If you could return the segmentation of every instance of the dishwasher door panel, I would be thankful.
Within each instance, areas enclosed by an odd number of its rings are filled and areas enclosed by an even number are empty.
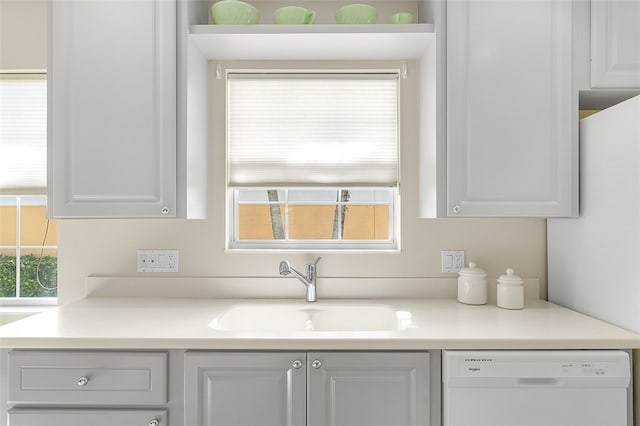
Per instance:
[[[450,389],[444,400],[444,426],[620,426],[627,426],[626,389],[568,389],[538,387],[517,389],[505,388],[494,389],[478,388],[464,388]]]
[[[628,426],[632,424],[630,358],[628,352],[617,350],[579,350],[575,351],[443,351],[443,426]]]

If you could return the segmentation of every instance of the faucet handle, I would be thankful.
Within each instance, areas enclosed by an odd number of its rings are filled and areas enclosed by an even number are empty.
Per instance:
[[[321,260],[322,257],[317,257],[314,262],[307,265],[307,272],[308,276],[315,275],[316,271],[316,267],[317,263]]]

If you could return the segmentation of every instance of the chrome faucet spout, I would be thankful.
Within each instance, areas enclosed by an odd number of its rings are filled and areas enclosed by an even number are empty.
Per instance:
[[[308,302],[313,302],[317,301],[317,263],[322,258],[318,257],[312,264],[307,265],[307,276],[304,275],[291,266],[289,262],[285,260],[281,261],[279,267],[279,273],[283,276],[287,276],[291,274],[297,278],[301,283],[305,285],[307,291],[306,300]]]

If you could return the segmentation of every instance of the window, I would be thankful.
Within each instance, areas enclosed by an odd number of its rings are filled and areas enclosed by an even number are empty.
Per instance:
[[[57,234],[56,223],[46,218],[46,89],[45,75],[30,75],[0,74],[0,304],[21,303],[54,303],[57,292]]]
[[[270,189],[266,188],[250,188],[233,190],[235,211],[234,216],[237,229],[233,230],[239,242],[250,242],[254,245],[259,242],[280,243],[280,247],[293,248],[352,248],[391,247],[390,243],[394,234],[393,223],[395,189],[385,188],[350,188],[342,189],[316,188],[312,189],[288,188]]]
[[[229,193],[229,247],[255,249],[323,249],[398,250],[399,201],[399,70],[315,71],[295,70],[290,71],[261,69],[248,71],[226,70],[226,91],[227,186]]]
[[[52,298],[57,296],[57,250],[56,241],[57,237],[55,221],[46,220],[46,197],[42,195],[14,196],[1,195],[0,200],[0,226],[2,227],[0,235],[0,297],[4,303],[13,300],[18,300],[42,303],[47,301],[40,298]]]

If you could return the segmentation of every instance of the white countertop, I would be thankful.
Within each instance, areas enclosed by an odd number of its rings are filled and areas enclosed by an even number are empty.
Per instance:
[[[314,306],[321,307],[323,303],[335,303],[386,304],[395,310],[409,312],[411,319],[409,328],[399,331],[379,331],[357,332],[349,331],[239,332],[214,330],[209,324],[231,306],[246,303],[274,303],[267,300],[195,298],[110,298],[89,298],[0,327],[0,347],[8,348],[83,349],[187,349],[282,350],[415,350],[438,349],[551,349],[640,348],[640,335],[625,330],[544,301],[527,301],[524,310],[507,310],[499,308],[494,304],[475,306],[458,303],[455,299],[433,299],[321,300]],[[300,299],[286,299],[277,303],[301,303]]]

